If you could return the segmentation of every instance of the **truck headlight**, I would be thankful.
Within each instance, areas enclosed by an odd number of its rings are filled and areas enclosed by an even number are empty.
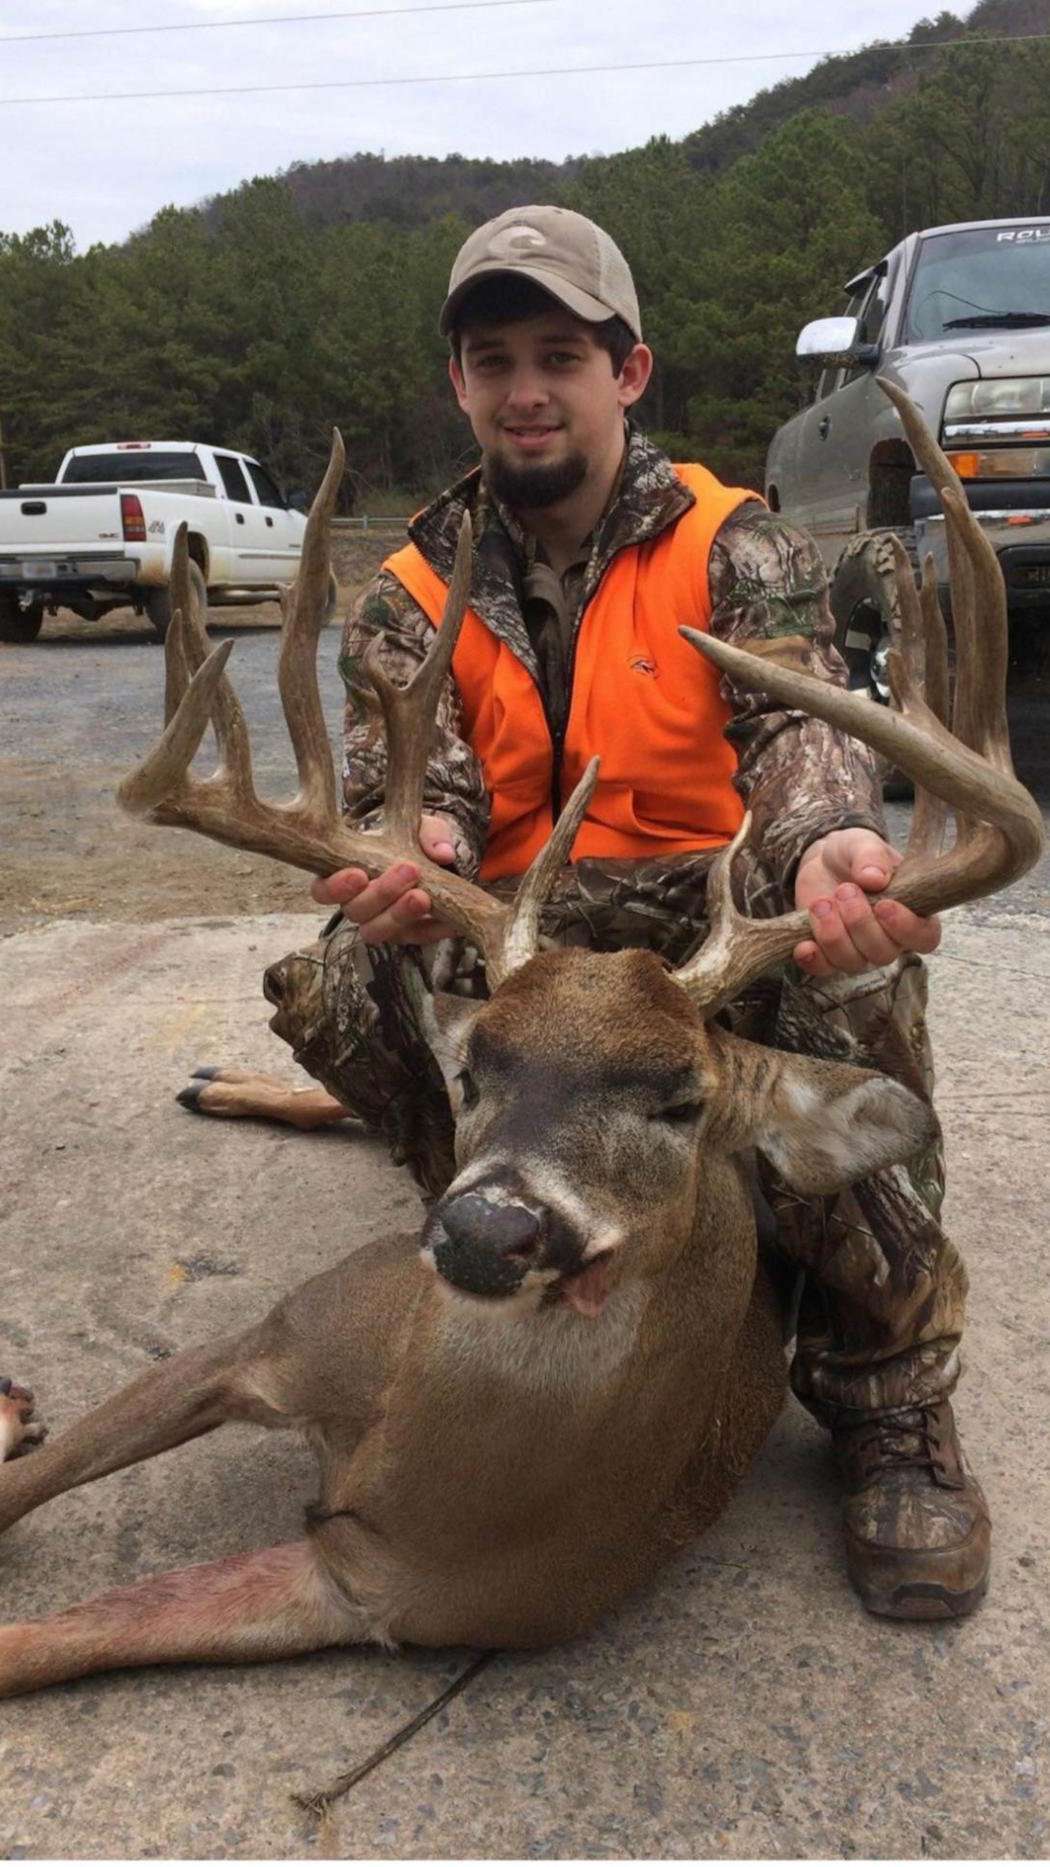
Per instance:
[[[1035,376],[1019,378],[996,378],[956,383],[949,391],[945,406],[944,419],[946,423],[974,416],[1006,416],[1050,412],[1050,377]]]

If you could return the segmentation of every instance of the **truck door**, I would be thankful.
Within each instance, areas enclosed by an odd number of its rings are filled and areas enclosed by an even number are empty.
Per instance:
[[[827,565],[834,564],[846,540],[867,526],[868,464],[871,431],[884,408],[884,399],[875,382],[876,371],[870,364],[854,365],[824,372],[818,385],[818,396],[802,420],[796,482],[803,495],[791,513],[815,538]],[[848,301],[846,314],[858,319],[858,343],[877,344],[889,303],[890,289],[886,267],[877,268],[858,293]]]
[[[254,461],[246,459],[244,464],[253,486],[262,516],[264,535],[270,568],[267,574],[277,583],[290,583],[294,581],[299,568],[301,523],[299,516],[291,513],[276,483],[266,469]]]
[[[214,458],[229,502],[231,563],[229,577],[223,580],[231,585],[264,583],[268,581],[268,573],[257,568],[267,549],[267,536],[258,505],[254,500],[242,463],[236,456],[214,450]]]

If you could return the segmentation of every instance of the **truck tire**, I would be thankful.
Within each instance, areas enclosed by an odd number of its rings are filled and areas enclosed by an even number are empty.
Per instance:
[[[44,605],[42,600],[34,599],[24,606],[13,592],[2,592],[0,596],[0,641],[15,643],[26,643],[35,640],[40,633],[44,618]]]
[[[836,624],[835,645],[846,664],[850,689],[863,691],[877,704],[890,705],[892,701],[886,670],[886,657],[899,625],[899,599],[896,580],[896,561],[891,540],[895,537],[902,543],[914,568],[916,561],[915,539],[912,530],[876,531],[862,534],[845,546],[830,583],[829,601]],[[889,799],[903,799],[912,795],[912,781],[883,761],[883,789]]]
[[[165,640],[172,613],[170,587],[151,587],[146,597],[144,606],[146,614],[161,642]],[[207,620],[207,590],[203,574],[197,564],[191,561],[189,568],[191,586],[196,604],[206,624]]]

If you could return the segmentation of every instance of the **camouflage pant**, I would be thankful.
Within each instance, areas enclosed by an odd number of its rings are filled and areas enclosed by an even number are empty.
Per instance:
[[[865,1412],[925,1404],[947,1396],[957,1380],[967,1280],[961,1259],[938,1223],[944,1182],[940,1132],[933,1146],[905,1166],[876,1173],[833,1196],[803,1200],[782,1185],[762,1161],[763,1190],[776,1218],[778,1251],[803,1275],[792,1383],[796,1394],[829,1426],[846,1409]],[[438,1196],[453,1177],[452,1121],[441,1076],[417,1026],[412,997],[420,979],[464,996],[484,996],[483,976],[474,951],[459,941],[428,949],[366,946],[342,919],[318,941],[268,969],[263,988],[277,1008],[271,1027],[291,1045],[297,1061],[355,1114],[386,1137],[395,1159],[408,1165],[425,1194]],[[817,982],[796,972],[749,989],[727,1015],[732,1029],[755,1041],[798,1054],[853,1062],[881,1070],[929,1101],[932,1093],[932,1063],[925,1022],[926,976],[919,958],[909,955],[884,972]],[[697,943],[707,865],[692,858],[669,877],[668,865],[584,862],[565,872],[557,895],[544,914],[544,938],[613,950],[626,945],[650,946],[676,963]],[[740,891],[754,913],[765,907],[759,879]]]

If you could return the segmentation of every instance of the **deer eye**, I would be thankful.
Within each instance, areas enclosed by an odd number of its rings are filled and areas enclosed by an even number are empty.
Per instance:
[[[461,1099],[461,1109],[470,1110],[476,1106],[479,1100],[479,1092],[476,1081],[469,1070],[465,1069],[458,1073],[457,1080],[460,1089]]]
[[[671,1125],[681,1127],[689,1126],[699,1119],[703,1106],[702,1102],[694,1099],[670,1105],[661,1109],[650,1119]]]

